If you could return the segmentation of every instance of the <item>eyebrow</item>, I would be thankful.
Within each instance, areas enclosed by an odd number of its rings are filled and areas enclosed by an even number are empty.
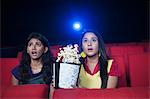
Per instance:
[[[38,41],[34,42],[36,43],[38,43],[42,44],[42,42]],[[28,42],[28,44],[32,44],[33,42]]]
[[[92,40],[94,38],[95,39],[99,39],[96,37],[92,37]],[[82,38],[85,39],[89,39],[87,38]]]
[[[92,37],[92,40],[94,38],[95,39],[99,39],[96,37]]]

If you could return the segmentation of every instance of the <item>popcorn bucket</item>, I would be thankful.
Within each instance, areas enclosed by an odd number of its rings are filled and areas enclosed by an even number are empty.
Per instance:
[[[72,88],[72,85],[76,85],[79,73],[80,67],[80,65],[79,64],[75,64],[63,63],[56,62],[54,65],[54,78],[55,78],[54,82],[55,88]]]

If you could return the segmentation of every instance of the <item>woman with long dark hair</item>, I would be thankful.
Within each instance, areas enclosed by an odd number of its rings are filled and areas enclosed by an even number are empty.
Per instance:
[[[49,85],[52,81],[52,77],[53,73],[52,71],[53,63],[52,65],[53,60],[51,52],[50,52],[48,40],[42,35],[38,33],[31,33],[28,37],[25,44],[22,56],[22,59],[19,65],[15,67],[12,71],[12,83],[13,85],[30,84],[47,84]]]
[[[106,53],[105,47],[104,44],[102,37],[99,33],[95,32],[94,32],[91,30],[86,30],[83,34],[81,38],[81,51],[82,49],[81,57],[82,55],[81,61],[82,63],[80,72],[79,77],[79,87],[86,88],[113,88],[117,87],[118,78],[119,74],[116,62],[112,59],[109,59]]]

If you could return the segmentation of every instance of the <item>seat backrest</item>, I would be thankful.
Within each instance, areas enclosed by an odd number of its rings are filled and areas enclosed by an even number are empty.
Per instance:
[[[149,86],[149,73],[150,61],[149,59],[150,53],[142,53],[144,54],[129,55],[129,67],[130,83],[131,87],[143,86],[147,86],[145,87]]]
[[[15,66],[19,64],[19,62],[17,58],[0,58],[1,73],[1,81],[0,79],[2,86],[8,86],[12,85],[11,80],[11,76],[12,78],[11,73],[11,71]]]
[[[141,46],[129,45],[130,46],[126,45],[124,46],[112,46],[110,49],[110,56],[114,57],[118,56],[122,56],[124,61],[125,66],[126,78],[127,82],[127,86],[130,86],[129,69],[129,66],[128,55],[133,54],[145,53],[144,52],[144,47]]]
[[[114,56],[116,57],[112,57],[116,62],[118,66],[118,68],[120,75],[118,83],[118,87],[127,87],[127,81],[126,77],[127,79],[126,75],[127,77],[126,71],[126,67],[124,57],[120,56]]]
[[[22,52],[18,52],[17,57],[17,58],[20,62],[22,58]]]
[[[58,51],[59,53],[59,48],[61,48],[61,46],[59,45],[55,45],[57,46],[50,46],[50,50],[54,58],[58,57],[57,56]]]
[[[142,46],[113,46],[109,48],[111,49],[110,50],[111,56],[124,55],[128,54],[132,54],[143,53],[144,51],[144,47]]]

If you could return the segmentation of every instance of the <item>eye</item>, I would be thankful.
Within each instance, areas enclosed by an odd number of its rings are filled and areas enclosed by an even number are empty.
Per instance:
[[[95,38],[93,38],[92,41],[95,42],[98,40]]]
[[[88,40],[87,39],[83,39],[83,42],[87,42]]]
[[[32,44],[31,41],[30,43],[28,43],[29,48]]]
[[[40,47],[42,44],[39,42],[37,42],[36,45]]]

